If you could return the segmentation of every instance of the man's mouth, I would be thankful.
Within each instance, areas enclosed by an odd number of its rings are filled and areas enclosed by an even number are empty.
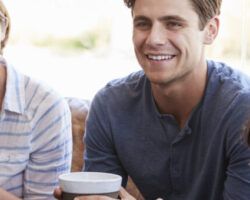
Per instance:
[[[174,55],[154,55],[148,54],[146,55],[148,59],[155,61],[161,61],[170,60],[176,56]]]

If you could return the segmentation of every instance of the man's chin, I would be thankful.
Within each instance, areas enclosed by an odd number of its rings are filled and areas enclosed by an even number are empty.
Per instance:
[[[147,79],[149,79],[151,83],[160,85],[164,85],[169,83],[170,81],[168,79],[160,78],[150,77]]]

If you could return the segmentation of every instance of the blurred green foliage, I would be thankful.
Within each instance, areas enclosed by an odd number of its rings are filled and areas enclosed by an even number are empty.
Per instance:
[[[32,38],[32,44],[36,46],[41,47],[49,48],[55,51],[62,53],[82,53],[83,51],[87,51],[94,50],[100,48],[105,47],[109,44],[110,38],[110,27],[106,25],[107,26],[98,26],[92,29],[75,36],[65,37],[61,37],[50,35],[45,35],[41,38]]]

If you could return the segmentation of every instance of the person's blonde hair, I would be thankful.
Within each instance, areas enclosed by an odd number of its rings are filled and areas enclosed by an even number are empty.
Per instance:
[[[7,41],[9,37],[10,27],[10,17],[8,12],[2,0],[0,0],[0,20],[2,28],[1,39],[0,54],[2,54],[2,51],[3,49],[6,45]]]

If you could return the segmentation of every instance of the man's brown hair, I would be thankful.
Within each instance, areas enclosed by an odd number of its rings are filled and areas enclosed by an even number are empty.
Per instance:
[[[220,14],[220,12],[221,4],[222,0],[189,0],[191,3],[195,11],[198,15],[200,20],[200,29],[203,29],[209,20],[213,18],[215,16]],[[128,8],[133,8],[136,0],[124,0],[124,2]],[[157,4],[157,1],[156,2]]]

